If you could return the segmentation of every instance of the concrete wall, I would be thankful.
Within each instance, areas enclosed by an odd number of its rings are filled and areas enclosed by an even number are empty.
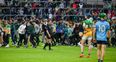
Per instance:
[[[103,5],[104,4],[103,0],[87,0],[87,4],[96,4]],[[116,0],[112,0],[112,4],[115,4],[116,6]]]
[[[98,4],[103,5],[103,3],[104,5],[103,0],[87,0],[87,4]]]

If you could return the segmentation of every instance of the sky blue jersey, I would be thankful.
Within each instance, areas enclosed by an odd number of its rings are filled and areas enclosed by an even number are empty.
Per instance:
[[[95,29],[96,27],[96,39],[100,41],[107,41],[107,32],[110,28],[110,26],[108,22],[106,21],[100,21],[96,22]]]

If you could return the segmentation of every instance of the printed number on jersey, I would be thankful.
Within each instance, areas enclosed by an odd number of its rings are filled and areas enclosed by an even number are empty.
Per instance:
[[[99,25],[99,31],[101,32],[105,32],[106,27],[104,26],[106,25]]]

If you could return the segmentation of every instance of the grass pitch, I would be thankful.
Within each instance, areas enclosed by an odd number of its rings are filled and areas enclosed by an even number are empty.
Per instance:
[[[42,49],[42,46],[38,46],[37,48],[30,48],[32,47],[26,48],[21,47],[19,48],[13,47],[7,48],[3,48],[5,47],[0,48],[0,62],[97,62],[97,56],[96,51],[98,50],[94,49],[93,50],[91,56],[91,58],[85,58],[87,57],[83,58],[79,58],[80,53],[80,49],[79,47],[71,46],[72,47],[66,46],[58,46],[52,47],[53,51],[45,50]],[[106,51],[105,59],[104,62],[116,62],[116,48],[107,48]],[[88,50],[86,46],[85,51],[84,53],[86,57],[87,55],[87,50]]]

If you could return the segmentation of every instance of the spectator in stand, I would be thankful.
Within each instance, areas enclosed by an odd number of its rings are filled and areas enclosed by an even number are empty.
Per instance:
[[[92,13],[92,17],[94,21],[97,21],[98,20],[98,16],[99,12],[93,10]]]
[[[77,9],[78,7],[78,5],[75,1],[72,5],[73,10],[74,9]]]
[[[19,15],[23,16],[24,13],[23,8],[20,8],[18,11]]]
[[[35,2],[34,1],[31,5],[32,7],[32,11],[35,16],[37,8],[37,3]]]
[[[81,14],[78,14],[82,16],[83,14],[83,3],[79,3],[79,13]]]

